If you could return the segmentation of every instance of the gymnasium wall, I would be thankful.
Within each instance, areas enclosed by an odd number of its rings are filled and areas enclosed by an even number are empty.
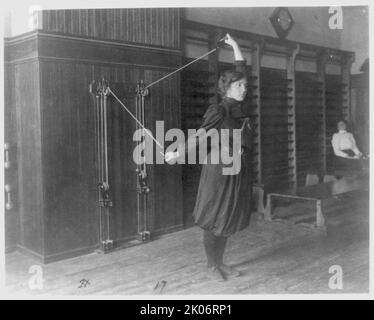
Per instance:
[[[289,7],[290,12],[296,22],[287,39],[356,52],[356,59],[352,66],[352,74],[359,73],[359,68],[368,56],[369,41],[368,6],[343,6],[343,30],[331,30],[328,26],[329,15],[327,7]],[[270,23],[269,18],[275,8],[271,7],[234,8],[191,8],[182,9],[182,18],[194,21],[246,31],[277,37]],[[91,10],[64,10],[64,13],[58,13],[45,17],[49,21],[43,22],[45,28],[48,24],[48,30],[57,31],[57,25],[64,21],[66,31],[73,30],[73,33],[84,34],[93,36],[102,32],[93,28],[89,29],[89,24],[99,18],[100,14],[93,15]],[[8,37],[15,36],[32,30],[29,25],[30,17],[27,7],[18,7],[5,13],[4,35]],[[148,16],[149,24],[141,25],[135,22],[140,20],[139,15],[130,9],[127,14],[131,16],[127,21],[134,22],[133,28],[150,30],[152,28],[156,29],[158,24],[156,15],[148,10],[144,11],[143,15]],[[130,30],[124,24],[122,28],[114,28],[109,36],[112,39],[117,39],[142,41],[136,37],[150,37],[149,33],[133,33],[132,40],[129,35],[120,34],[126,30]],[[174,30],[170,35],[157,33],[152,41],[157,44],[166,43],[173,37],[177,39],[178,30]],[[80,17],[84,11],[88,11],[88,17],[85,25]],[[71,13],[75,19],[80,19],[80,23],[66,24],[72,17]],[[192,57],[197,49],[191,44],[187,50],[191,52]],[[119,27],[120,16],[117,12],[113,18],[119,21],[115,24]],[[268,65],[276,64],[276,60],[271,60]],[[166,9],[159,9],[164,11],[166,15]]]
[[[359,69],[362,64],[369,54],[368,8],[364,6],[343,7],[343,30],[331,30],[328,25],[330,15],[328,11],[329,7],[288,7],[295,23],[287,37],[288,40],[298,41],[316,45],[345,50],[354,51],[356,55],[356,59],[352,66],[352,74],[359,73]],[[274,9],[273,7],[260,7],[244,8],[185,8],[183,18],[190,20],[259,34],[268,36],[277,37],[269,19]],[[263,62],[264,66],[282,68],[285,63],[277,57],[266,57]],[[190,44],[184,49],[192,56],[199,51],[194,44]],[[313,66],[308,66],[303,63],[299,62],[297,68],[301,71],[313,71]],[[226,56],[221,56],[221,61],[227,61]],[[332,70],[328,70],[329,73],[337,73],[340,71]]]

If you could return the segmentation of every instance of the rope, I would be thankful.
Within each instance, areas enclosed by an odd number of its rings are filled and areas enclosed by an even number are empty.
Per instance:
[[[143,89],[147,89],[156,84],[160,82],[185,68],[199,60],[209,55],[214,52],[219,48],[217,44],[217,47],[200,56],[192,61],[181,67],[161,78],[151,83]],[[130,115],[138,124],[151,138],[161,149],[164,149],[163,145],[154,138],[150,131],[145,128],[144,126],[122,102],[114,93],[108,86],[108,92],[112,94],[113,96],[119,103]],[[218,41],[220,42],[226,39],[226,36],[220,40]],[[160,152],[164,157],[164,153],[160,151]]]
[[[130,115],[138,124],[140,127],[144,129],[144,130],[150,137],[160,148],[164,149],[163,145],[158,141],[154,138],[150,131],[144,127],[144,126],[133,114],[122,102],[114,93],[108,86],[108,90],[118,102]],[[160,152],[164,157],[164,153],[160,151]]]
[[[156,84],[163,80],[180,71],[197,61],[212,53],[218,49],[218,47],[217,47],[197,58],[176,70],[157,80],[152,83],[151,83],[144,88],[147,89],[155,84]]]

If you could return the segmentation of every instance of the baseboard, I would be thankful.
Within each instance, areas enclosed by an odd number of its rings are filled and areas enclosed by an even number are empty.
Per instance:
[[[29,249],[24,247],[21,245],[17,245],[17,251],[25,255],[37,260],[39,262],[43,264],[47,264],[58,261],[76,257],[91,253],[95,251],[98,247],[97,245],[93,246],[79,248],[72,250],[65,251],[60,253],[49,255],[44,256],[44,255],[37,253]]]
[[[159,229],[152,232],[155,238],[156,237],[166,234],[176,232],[184,229],[184,225],[182,224],[178,224],[180,225],[176,225],[166,228]]]
[[[94,245],[94,246],[83,247],[67,251],[60,253],[44,256],[44,263],[46,264],[58,261],[72,258],[88,254],[93,252],[98,249],[98,245]]]
[[[120,239],[116,241],[115,242],[113,251],[122,249],[136,245],[143,244],[144,242],[140,240],[139,239],[138,235],[133,235],[133,236]],[[184,229],[184,225],[182,224],[178,224],[180,225],[176,225],[166,228],[158,229],[151,232],[151,241],[156,239],[166,234],[167,234],[183,230]]]
[[[88,254],[96,251],[100,247],[97,245],[91,246],[74,249],[55,254],[49,255],[44,256],[20,245],[17,245],[17,250],[21,253],[26,255],[34,259],[43,264],[47,264]],[[107,253],[137,245],[145,243],[138,240],[138,235],[128,237],[115,241],[115,248]],[[166,234],[176,232],[184,229],[184,224],[179,224],[166,228],[158,229],[152,232],[152,239],[156,239]]]
[[[6,246],[5,249],[5,253],[7,254],[17,250],[17,245],[12,245],[10,246]]]
[[[16,245],[16,250],[20,253],[25,255],[26,256],[36,260],[41,263],[44,263],[44,257],[43,255],[38,253],[23,246],[19,244]]]

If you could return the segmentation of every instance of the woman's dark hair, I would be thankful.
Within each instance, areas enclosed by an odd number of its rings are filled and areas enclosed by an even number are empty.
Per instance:
[[[246,75],[243,73],[238,71],[232,70],[227,70],[222,72],[219,78],[218,82],[217,91],[221,98],[225,98],[227,91],[232,83],[238,81],[242,79],[246,79]]]
[[[340,122],[344,123],[346,127],[347,132],[348,131],[352,130],[351,129],[350,125],[347,120],[341,119],[338,120],[336,125],[338,126]]]

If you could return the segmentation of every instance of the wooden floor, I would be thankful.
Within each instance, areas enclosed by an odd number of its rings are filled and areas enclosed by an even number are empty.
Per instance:
[[[242,271],[243,275],[239,278],[229,279],[224,283],[210,282],[205,273],[205,259],[201,239],[201,230],[196,227],[164,236],[152,242],[116,251],[106,255],[92,254],[42,266],[45,287],[41,290],[29,290],[29,267],[38,263],[18,253],[8,254],[6,258],[7,286],[10,294],[49,294],[90,295],[94,294],[107,295],[127,295],[150,294],[161,295],[198,294],[250,294],[343,293],[367,293],[369,288],[369,224],[367,196],[338,200],[328,212],[327,227],[327,235],[306,227],[279,222],[268,222],[254,218],[251,227],[230,238],[225,259]],[[334,265],[342,266],[343,273],[343,290],[333,290],[329,288],[329,268]],[[300,203],[280,210],[295,210],[302,211]],[[82,279],[88,280],[89,284],[83,288]]]

